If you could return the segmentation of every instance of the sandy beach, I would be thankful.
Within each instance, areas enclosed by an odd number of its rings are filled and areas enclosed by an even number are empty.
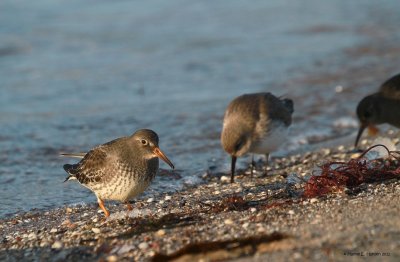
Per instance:
[[[306,178],[316,169],[315,162],[322,163],[326,161],[348,161],[355,153],[351,148],[340,146],[273,160],[274,165],[268,176],[264,177],[261,171],[251,177],[248,170],[240,170],[236,183],[230,184],[226,174],[205,174],[201,185],[175,193],[165,194],[135,202],[135,210],[127,212],[121,204],[109,204],[111,215],[106,221],[96,204],[70,206],[49,210],[36,210],[2,220],[0,226],[1,241],[0,261],[38,260],[53,261],[119,261],[123,260],[178,261],[207,261],[224,260],[253,261],[340,260],[360,261],[368,258],[381,259],[387,261],[398,261],[400,257],[400,221],[398,217],[400,210],[400,179],[392,179],[374,183],[365,183],[336,194],[313,198],[303,198],[304,182],[300,179],[293,179],[289,174],[302,174]]]

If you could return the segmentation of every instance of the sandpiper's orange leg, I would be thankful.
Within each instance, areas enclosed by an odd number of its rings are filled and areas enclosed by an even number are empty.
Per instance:
[[[125,203],[128,210],[128,211],[132,211],[133,210],[133,206],[127,201]]]
[[[109,217],[110,214],[108,210],[105,208],[104,203],[102,199],[98,198],[98,203],[100,207],[103,211],[105,215],[106,218]]]

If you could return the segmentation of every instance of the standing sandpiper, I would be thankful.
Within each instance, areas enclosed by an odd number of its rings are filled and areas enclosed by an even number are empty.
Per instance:
[[[381,85],[378,92],[374,93],[363,98],[359,103],[356,111],[360,122],[360,126],[355,143],[355,147],[357,147],[360,138],[365,128],[367,128],[371,134],[376,134],[378,130],[375,125],[387,123],[396,127],[400,128],[400,74],[398,74],[389,79]]]
[[[105,212],[105,217],[109,216],[109,211],[105,208],[103,200],[117,200],[127,204],[128,211],[133,209],[128,201],[134,197],[140,194],[148,187],[158,171],[159,163],[159,157],[174,169],[173,164],[158,147],[159,137],[154,131],[147,129],[142,129],[137,131],[131,136],[119,138],[94,148],[86,154],[82,153],[74,154],[61,154],[65,156],[78,157],[84,158],[79,163],[71,165],[69,164],[64,165],[64,169],[69,175],[65,181],[76,179],[83,185],[95,193],[99,206]]]
[[[289,99],[280,99],[270,93],[256,93],[254,94],[245,94],[234,99],[228,106],[225,112],[223,123],[223,127],[221,135],[221,142],[225,151],[230,154],[232,158],[231,165],[231,183],[234,183],[234,176],[236,160],[239,157],[247,153],[266,154],[266,162],[265,171],[266,173],[268,163],[269,153],[275,150],[285,141],[292,118],[293,108],[293,101]]]

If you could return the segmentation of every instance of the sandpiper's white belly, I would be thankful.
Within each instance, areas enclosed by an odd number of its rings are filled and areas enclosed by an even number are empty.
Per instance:
[[[150,186],[151,180],[147,180],[140,183],[135,184],[126,195],[126,200],[129,200],[141,194]]]
[[[269,133],[266,133],[266,135],[260,139],[256,141],[253,141],[253,142],[249,151],[250,153],[261,154],[266,154],[276,150],[284,143],[286,142],[288,135],[288,127],[286,126],[282,123],[283,124],[277,124],[272,128],[271,128]]]

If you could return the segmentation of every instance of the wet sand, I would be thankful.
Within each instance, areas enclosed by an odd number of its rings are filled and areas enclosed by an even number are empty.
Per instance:
[[[234,184],[228,183],[229,179],[225,174],[209,172],[203,176],[204,184],[171,194],[165,194],[135,202],[136,209],[128,213],[123,204],[107,203],[112,215],[105,221],[96,204],[70,206],[49,210],[35,210],[6,219],[2,219],[0,225],[0,261],[38,260],[61,261],[99,261],[144,260],[160,261],[173,260],[182,261],[234,259],[241,261],[348,260],[361,261],[368,256],[397,262],[400,257],[400,205],[400,179],[391,179],[377,183],[365,184],[323,197],[307,199],[302,197],[304,182],[316,167],[316,163],[335,160],[348,161],[354,154],[350,147],[340,146],[333,148],[326,148],[285,158],[275,158],[268,176],[262,174],[262,161],[258,162],[257,172],[251,177],[248,170],[240,170]]]

